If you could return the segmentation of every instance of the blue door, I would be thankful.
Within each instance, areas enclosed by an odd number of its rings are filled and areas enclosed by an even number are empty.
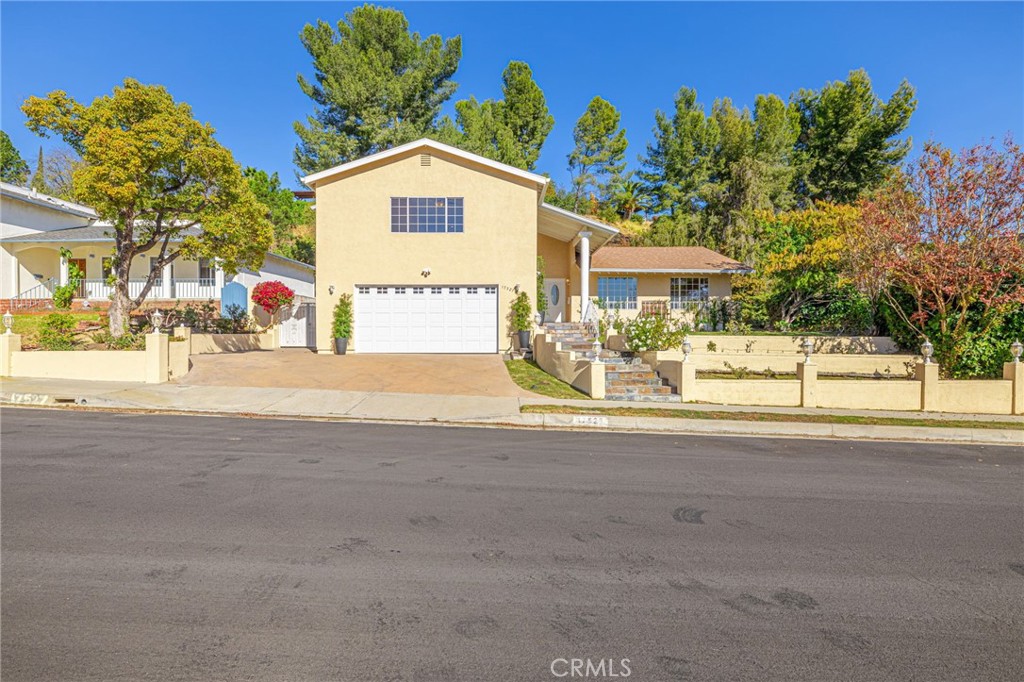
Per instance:
[[[221,312],[222,316],[227,316],[229,307],[234,306],[239,306],[243,309],[247,310],[248,306],[248,297],[247,288],[238,282],[229,282],[221,289]]]

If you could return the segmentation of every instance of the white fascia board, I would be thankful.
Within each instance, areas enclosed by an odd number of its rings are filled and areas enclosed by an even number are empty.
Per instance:
[[[540,209],[548,212],[554,215],[572,220],[602,232],[613,235],[619,234],[619,230],[609,225],[580,215],[547,203],[542,203]]]
[[[90,207],[60,199],[9,183],[0,182],[0,194],[38,206],[77,216],[95,220],[98,216],[95,210]]]
[[[535,183],[540,186],[540,193],[542,197],[549,182],[549,178],[505,164],[447,145],[425,138],[418,140],[380,152],[303,177],[301,181],[313,190],[317,182],[335,175],[357,169],[367,165],[394,157],[419,148],[427,148],[449,154]]]
[[[608,268],[591,268],[591,273],[618,273],[641,274],[749,274],[753,272],[753,269],[638,269]]]

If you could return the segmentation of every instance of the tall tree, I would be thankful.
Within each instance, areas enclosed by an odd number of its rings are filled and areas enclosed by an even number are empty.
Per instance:
[[[611,199],[615,187],[623,181],[622,174],[626,166],[625,155],[628,144],[625,130],[619,126],[620,114],[613,105],[600,97],[594,97],[583,114],[576,123],[573,136],[576,145],[568,157],[574,193],[574,210],[578,211],[582,199],[589,190],[598,194],[598,201],[604,203]]]
[[[164,266],[180,258],[216,257],[227,272],[259,267],[273,239],[273,227],[265,217],[266,208],[257,201],[230,152],[215,141],[213,127],[196,121],[188,104],[176,102],[164,88],[128,79],[111,94],[84,105],[60,90],[26,100],[22,107],[29,128],[40,135],[56,134],[82,157],[84,164],[74,171],[74,183],[79,199],[94,208],[101,218],[111,222],[115,244],[112,267],[115,286],[109,311],[111,335],[119,337],[125,333],[130,313],[145,300]],[[135,255],[154,252],[151,270],[140,293],[133,298],[128,292],[129,269]]]
[[[29,166],[14,146],[6,132],[0,130],[0,181],[21,185],[26,181],[29,171]]]
[[[703,106],[697,102],[697,92],[684,86],[676,93],[674,114],[670,117],[659,110],[655,112],[654,142],[647,145],[647,156],[641,159],[643,169],[639,176],[645,183],[652,198],[655,212],[664,213],[673,219],[680,214],[694,214],[702,208],[701,189],[710,178],[713,168],[712,154],[719,141],[720,132],[716,121],[707,117]]]
[[[548,110],[543,92],[533,79],[530,67],[523,62],[511,61],[503,72],[503,99],[478,101],[474,97],[456,102],[456,122],[444,121],[439,139],[471,152],[526,170],[533,170],[543,145],[554,124],[554,120]]]
[[[863,70],[851,71],[845,82],[830,82],[819,91],[801,91],[792,97],[800,113],[801,132],[796,146],[802,171],[797,188],[805,198],[844,202],[854,201],[864,192],[878,187],[888,172],[897,167],[911,149],[911,139],[897,137],[904,132],[917,105],[914,88],[905,80],[901,83],[888,101],[883,101],[875,94],[868,74]]]
[[[46,173],[43,148],[40,145],[36,167],[32,175],[30,186],[35,191],[45,194],[49,194],[49,188],[46,179]]]
[[[310,231],[315,221],[311,205],[295,197],[293,192],[282,186],[277,172],[270,174],[256,168],[248,167],[243,170],[243,174],[257,200],[267,208],[267,216],[274,227],[274,250],[282,255],[313,264],[314,241],[306,232]]]
[[[321,20],[302,29],[301,41],[313,60],[315,76],[313,83],[300,74],[298,81],[301,89],[314,102],[314,113],[293,126],[300,139],[293,160],[302,173],[311,173],[434,133],[440,109],[458,87],[452,79],[461,58],[461,37],[443,39],[435,34],[421,40],[419,33],[410,33],[407,19],[401,11],[366,4],[353,10],[334,27]]]

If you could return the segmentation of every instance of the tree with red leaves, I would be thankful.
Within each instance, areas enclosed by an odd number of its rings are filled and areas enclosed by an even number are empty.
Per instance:
[[[290,306],[294,300],[295,292],[280,281],[268,280],[256,284],[252,292],[252,301],[261,307],[272,317],[283,307]]]
[[[1024,304],[1024,154],[1008,136],[1000,149],[989,143],[955,153],[937,144],[928,142],[921,157],[903,174],[894,175],[880,190],[860,201],[861,217],[852,237],[852,273],[868,291],[883,296],[902,322],[922,339],[931,333],[937,359],[950,370],[973,339],[986,336],[1009,315],[1017,315]]]

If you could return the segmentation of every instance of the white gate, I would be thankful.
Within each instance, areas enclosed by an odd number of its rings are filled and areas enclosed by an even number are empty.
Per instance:
[[[315,302],[295,302],[290,309],[282,310],[280,314],[280,347],[315,347]]]

